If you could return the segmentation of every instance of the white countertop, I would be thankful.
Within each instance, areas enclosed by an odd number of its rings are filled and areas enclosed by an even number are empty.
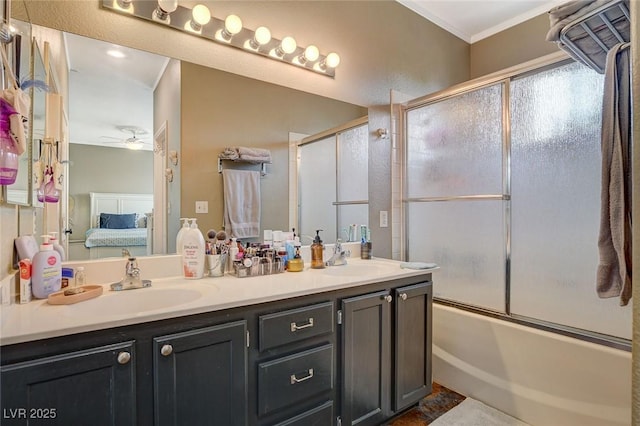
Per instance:
[[[35,300],[27,304],[15,304],[1,307],[0,345],[5,345],[90,331],[153,321],[256,304],[353,287],[401,278],[428,274],[438,269],[419,270],[403,269],[399,266],[401,262],[382,259],[365,260],[349,258],[348,265],[328,267],[319,270],[309,269],[307,263],[303,272],[286,272],[269,276],[238,278],[233,276],[207,277],[197,280],[189,280],[179,277],[153,279],[152,287],[118,292],[110,291],[109,284],[104,284],[104,293],[96,298],[70,305],[50,305],[44,300]]]

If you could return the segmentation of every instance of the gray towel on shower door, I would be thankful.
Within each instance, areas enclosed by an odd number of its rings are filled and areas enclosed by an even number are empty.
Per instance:
[[[630,149],[631,126],[629,49],[627,43],[614,46],[608,54],[605,76],[602,123],[602,139],[601,143],[602,159],[601,215],[598,245],[600,258],[597,273],[597,293],[601,298],[620,297],[620,305],[625,306],[631,297],[631,216]]]

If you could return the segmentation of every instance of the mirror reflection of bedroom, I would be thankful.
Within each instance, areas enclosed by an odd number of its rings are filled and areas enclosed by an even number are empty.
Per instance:
[[[151,254],[152,240],[151,228],[153,205],[153,118],[154,90],[169,60],[165,57],[67,33],[64,36],[70,62],[69,85],[69,209],[67,229],[73,231],[69,236],[69,259],[82,260],[127,255],[139,256]]]

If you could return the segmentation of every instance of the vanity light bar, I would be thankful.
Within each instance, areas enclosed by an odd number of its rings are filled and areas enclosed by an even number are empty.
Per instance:
[[[201,11],[177,5],[177,1],[173,2],[165,0],[159,2],[146,0],[102,0],[103,8],[149,21],[162,25],[225,45],[237,48],[249,53],[260,55],[329,77],[335,78],[335,68],[339,65],[340,57],[334,52],[324,55],[320,54],[316,46],[311,45],[307,47],[298,46],[292,37],[285,37],[281,40],[271,37],[268,28],[260,27],[254,31],[243,27],[240,18],[235,15],[231,15],[224,20],[216,18],[207,13],[195,13]],[[173,3],[171,12],[162,8],[162,3]]]

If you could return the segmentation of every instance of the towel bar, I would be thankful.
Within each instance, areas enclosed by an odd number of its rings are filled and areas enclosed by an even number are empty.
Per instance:
[[[221,174],[223,170],[222,160],[229,161],[231,161],[237,163],[254,164],[258,164],[256,163],[252,163],[240,160],[235,160],[218,158],[218,173]],[[261,167],[261,168],[260,172],[262,177],[266,176],[267,172],[266,171],[266,163],[259,163]]]

